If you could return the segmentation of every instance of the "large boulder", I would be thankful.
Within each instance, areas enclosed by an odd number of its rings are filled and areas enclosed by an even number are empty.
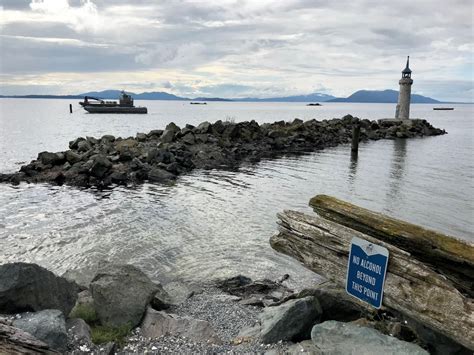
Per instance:
[[[134,266],[130,265],[123,265],[109,264],[99,270],[90,285],[90,288],[94,302],[94,307],[99,319],[102,324],[116,327],[126,325],[134,326],[138,325],[142,318],[147,306],[159,288],[140,270]]]
[[[32,313],[29,312],[20,314],[19,318],[13,321],[13,326],[29,333],[38,339],[45,342],[47,344],[53,349],[60,351],[65,351],[67,347],[67,335],[65,319],[63,313],[58,310],[51,309]]]
[[[311,339],[318,350],[325,354],[341,355],[350,354],[377,354],[406,355],[410,354],[417,355],[428,355],[428,352],[424,350],[416,344],[404,342],[392,337],[383,334],[374,329],[360,326],[354,324],[335,321],[327,321],[313,327],[311,334]]]
[[[176,180],[176,176],[166,170],[159,168],[154,167],[149,171],[148,176],[148,180],[151,182],[168,183],[174,180]]]
[[[98,155],[94,157],[92,165],[90,169],[90,174],[95,177],[100,178],[102,178],[112,166],[112,164],[108,158],[106,156],[102,155]]]
[[[13,263],[0,265],[0,313],[15,313],[29,311],[38,311],[46,309],[60,309],[64,314],[68,314],[74,306],[77,298],[78,287],[75,283],[58,276],[38,265],[26,263]]]
[[[175,138],[176,133],[180,132],[180,128],[174,123],[172,122],[167,125],[160,138],[162,143],[171,143]]]
[[[71,150],[69,150],[64,153],[66,161],[72,165],[82,160],[82,156],[79,154]]]
[[[278,306],[270,307],[265,308],[260,317],[261,322],[260,339],[263,343],[275,343],[281,340],[286,341],[308,339],[312,327],[318,320],[321,315],[321,308],[317,299],[310,296],[300,299],[291,300]]]
[[[38,154],[38,159],[42,164],[47,165],[56,165],[64,163],[65,159],[64,154],[62,153],[54,153],[45,151]]]
[[[317,298],[322,309],[321,322],[328,320],[349,321],[359,319],[363,314],[370,313],[369,308],[360,303],[355,302],[352,296],[348,295],[344,288],[325,282],[324,283],[313,288],[304,289],[283,299],[282,301],[276,303],[276,304],[285,302],[291,299],[303,298],[310,296]]]
[[[143,336],[150,338],[158,338],[162,336],[168,335],[184,337],[193,341],[219,344],[221,341],[212,328],[209,322],[188,317],[181,317],[174,314],[170,314],[148,308],[144,319],[141,326]]]

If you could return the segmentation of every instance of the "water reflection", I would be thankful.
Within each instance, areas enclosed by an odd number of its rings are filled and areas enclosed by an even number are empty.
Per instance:
[[[353,151],[351,150],[350,162],[349,167],[348,182],[350,186],[350,191],[353,192],[354,188],[355,181],[357,173],[358,159],[358,151]]]
[[[407,139],[395,139],[393,142],[393,155],[390,170],[389,186],[386,197],[387,203],[390,209],[396,209],[402,206],[403,197],[401,192],[401,188],[404,184],[405,166],[406,162],[407,150]]]

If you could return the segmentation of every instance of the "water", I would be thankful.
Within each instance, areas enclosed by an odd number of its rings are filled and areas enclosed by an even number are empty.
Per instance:
[[[24,184],[18,186],[0,185],[0,262],[24,261],[35,262],[60,273],[70,269],[97,264],[100,260],[131,263],[141,267],[155,279],[165,282],[175,279],[199,280],[242,273],[254,277],[277,277],[287,272],[299,283],[315,282],[316,277],[292,259],[274,252],[269,246],[268,239],[276,230],[276,213],[285,209],[294,209],[312,213],[307,205],[310,198],[317,194],[329,194],[371,209],[469,240],[474,241],[472,226],[474,214],[474,159],[472,154],[474,143],[473,105],[455,105],[455,111],[432,111],[432,105],[412,105],[412,116],[427,118],[431,123],[448,131],[448,135],[419,139],[369,142],[360,145],[358,161],[351,161],[348,146],[341,146],[298,157],[285,157],[244,166],[237,171],[195,171],[179,178],[175,186],[145,184],[136,188],[119,188],[109,191],[82,190],[74,187]],[[364,118],[374,119],[393,116],[394,104],[326,104],[321,107],[307,107],[299,103],[238,103],[218,102],[200,106],[181,102],[149,101],[138,103],[149,107],[149,115],[89,115],[76,108],[73,114],[68,114],[68,100],[40,100],[2,99],[0,103],[0,152],[3,158],[0,162],[0,172],[16,171],[21,164],[35,158],[38,152],[66,150],[68,142],[78,136],[112,134],[119,136],[132,136],[136,133],[162,128],[171,120],[181,126],[187,123],[196,124],[204,120],[230,119],[237,121],[254,119],[261,123],[282,120],[340,117],[348,113]]]

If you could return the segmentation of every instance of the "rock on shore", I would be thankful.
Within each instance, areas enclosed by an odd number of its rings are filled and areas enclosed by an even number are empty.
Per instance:
[[[30,311],[38,311],[48,309],[56,309],[60,310],[67,316],[74,306],[77,298],[78,287],[75,283],[58,276],[38,265],[27,263],[12,263],[8,264],[0,265],[0,313],[10,313]]]
[[[168,124],[165,130],[152,130],[148,134],[138,132],[135,137],[123,138],[106,135],[100,138],[88,137],[79,137],[69,143],[69,150],[55,153],[49,152],[40,152],[37,159],[26,165],[22,166],[19,172],[11,174],[0,174],[0,182],[4,182],[16,184],[24,181],[29,183],[44,182],[88,187],[93,186],[101,187],[116,184],[132,184],[146,182],[169,183],[174,181],[177,176],[196,168],[208,169],[217,168],[234,168],[244,161],[256,162],[262,159],[290,153],[306,152],[350,142],[353,125],[360,122],[361,128],[360,140],[370,140],[404,138],[439,135],[447,132],[433,127],[425,120],[409,120],[403,123],[395,121],[378,121],[360,120],[347,114],[344,118],[320,121],[315,120],[303,121],[299,119],[289,122],[282,121],[260,125],[255,121],[235,123],[218,121],[214,123],[204,122],[197,126],[187,125],[181,128],[173,123]]]
[[[387,311],[375,311],[346,303],[352,299],[344,296],[344,291],[327,282],[295,293],[284,285],[287,275],[277,281],[265,280],[252,280],[242,275],[223,280],[206,281],[198,285],[191,285],[195,291],[180,300],[169,295],[157,284],[153,284],[143,272],[131,265],[104,264],[98,268],[89,289],[82,291],[75,308],[82,304],[82,311],[64,315],[60,310],[40,310],[21,314],[3,309],[6,314],[0,317],[0,353],[24,352],[38,354],[51,353],[88,354],[92,353],[101,355],[138,353],[183,354],[209,353],[262,354],[268,355],[306,353],[376,353],[427,354],[420,346],[428,348],[432,354],[470,354],[469,350],[457,344],[442,343],[442,351],[438,351],[438,334],[424,329],[422,334],[401,318]],[[33,273],[19,273],[15,283],[20,284],[35,284]],[[46,295],[48,291],[37,287],[29,289],[34,296],[39,291]],[[17,288],[12,291],[20,298],[23,289]],[[50,287],[49,296],[53,298],[57,290]],[[166,305],[166,311],[153,309],[154,302],[160,309]],[[124,332],[120,329],[124,323],[131,325]],[[250,305],[256,299],[260,300],[258,306]],[[153,295],[160,298],[159,302],[152,300]]]

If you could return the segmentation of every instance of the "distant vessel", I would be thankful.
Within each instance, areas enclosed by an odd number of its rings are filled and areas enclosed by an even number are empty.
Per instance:
[[[207,105],[207,103],[205,102],[190,102],[190,104],[195,105]]]
[[[454,108],[450,107],[434,107],[433,110],[454,110]]]
[[[319,103],[309,103],[305,106],[323,106]]]
[[[84,101],[79,103],[84,109],[90,113],[116,113],[147,114],[147,107],[135,107],[133,103],[133,98],[129,95],[122,91],[119,98],[119,102],[113,101],[105,101],[101,99],[89,96],[84,96]],[[89,100],[93,100],[92,102]]]

